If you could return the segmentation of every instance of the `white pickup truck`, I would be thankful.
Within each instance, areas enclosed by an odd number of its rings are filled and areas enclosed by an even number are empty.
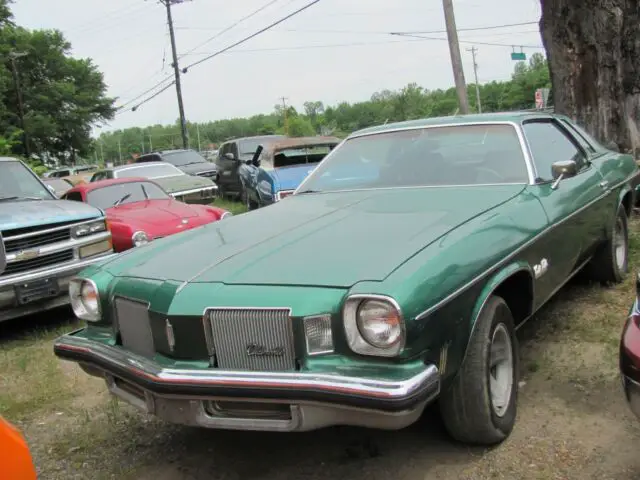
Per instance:
[[[69,280],[81,270],[90,265],[107,259],[114,255],[112,245],[111,236],[104,212],[85,203],[62,200],[58,200],[48,187],[22,162],[13,158],[0,158],[0,258],[5,257],[6,265],[0,271],[0,322],[69,303],[68,288]]]

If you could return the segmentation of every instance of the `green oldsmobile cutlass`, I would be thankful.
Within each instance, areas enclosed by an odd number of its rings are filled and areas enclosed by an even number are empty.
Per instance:
[[[60,358],[78,362],[87,373],[104,378],[113,395],[171,422],[212,428],[301,432],[335,424],[398,430],[416,421],[436,397],[448,432],[459,441],[489,445],[504,440],[515,426],[519,355],[515,331],[584,266],[600,282],[621,282],[627,270],[627,220],[635,199],[631,183],[639,171],[632,157],[607,150],[567,117],[527,112],[438,118],[385,125],[356,132],[335,148],[287,199],[268,207],[154,242],[87,269],[72,284],[70,295],[75,314],[86,321],[86,327],[57,339],[54,350]]]

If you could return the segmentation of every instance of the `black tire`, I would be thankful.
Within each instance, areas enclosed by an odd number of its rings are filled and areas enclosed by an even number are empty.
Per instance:
[[[216,180],[216,184],[218,185],[218,197],[221,199],[225,200],[227,196],[226,186],[221,183],[220,181],[220,177],[218,176]]]
[[[501,297],[491,296],[485,304],[481,312],[469,343],[464,361],[450,387],[441,394],[439,402],[441,414],[446,428],[453,438],[464,443],[489,446],[499,443],[506,439],[513,429],[517,414],[518,370],[519,364],[518,346],[515,331],[513,316],[507,304]],[[491,392],[491,349],[492,341],[497,334],[510,340],[511,358],[507,358],[505,363],[511,364],[511,384],[504,390],[510,394],[502,406],[493,403]],[[504,377],[508,382],[509,376],[508,369]]]
[[[254,210],[258,208],[256,202],[254,202],[250,199],[248,190],[245,188],[244,184],[241,184],[241,188],[240,199],[243,204],[247,209],[249,211]]]
[[[628,271],[628,253],[629,248],[628,231],[628,219],[625,207],[621,203],[618,207],[613,227],[611,236],[601,248],[597,252],[589,264],[587,271],[590,278],[604,284],[619,283],[623,281]],[[621,263],[617,258],[617,246],[623,247],[623,260]]]

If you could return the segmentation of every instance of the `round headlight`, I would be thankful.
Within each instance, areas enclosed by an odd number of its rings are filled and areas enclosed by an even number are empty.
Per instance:
[[[98,321],[100,318],[99,294],[96,286],[92,281],[81,279],[75,279],[70,282],[69,287],[70,302],[75,315],[81,319],[89,321]]]
[[[149,243],[149,239],[147,234],[143,231],[136,231],[132,236],[132,242],[135,247],[138,247],[145,244]]]
[[[365,300],[359,305],[356,316],[358,329],[364,340],[376,348],[390,348],[402,339],[402,322],[399,311],[389,302],[378,300]]]

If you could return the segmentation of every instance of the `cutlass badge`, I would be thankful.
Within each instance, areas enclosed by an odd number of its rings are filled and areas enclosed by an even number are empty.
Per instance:
[[[246,346],[246,351],[248,356],[276,356],[280,357],[284,355],[285,351],[284,347],[278,347],[270,348],[263,345],[255,344],[256,343],[251,343]]]

